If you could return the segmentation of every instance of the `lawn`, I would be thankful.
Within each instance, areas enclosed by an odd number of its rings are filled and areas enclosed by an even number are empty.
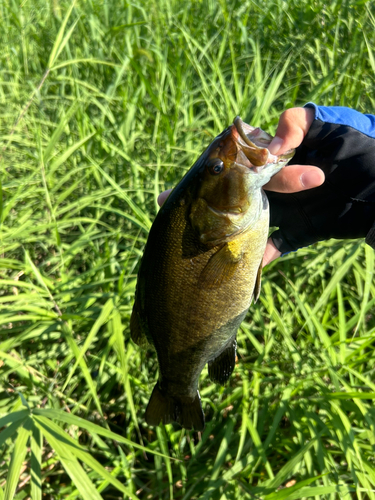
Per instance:
[[[148,428],[143,415],[158,373],[155,352],[141,350],[130,340],[129,321],[133,303],[137,271],[147,235],[156,213],[158,192],[174,186],[210,141],[239,115],[247,122],[273,133],[283,109],[306,103],[349,106],[364,112],[375,112],[375,13],[372,1],[220,0],[140,0],[128,1],[0,0],[0,472],[0,500],[140,499],[213,500],[375,499],[375,382],[374,251],[361,241],[327,241],[282,258],[265,268],[260,300],[253,305],[238,334],[238,362],[230,382],[223,388],[209,381],[205,368],[199,386],[207,424],[203,433],[182,430],[177,424]]]

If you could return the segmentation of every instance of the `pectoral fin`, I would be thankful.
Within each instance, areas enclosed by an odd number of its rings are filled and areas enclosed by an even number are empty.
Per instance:
[[[257,275],[253,293],[253,299],[254,303],[256,303],[259,297],[261,289],[261,281],[262,271],[262,267],[263,259],[262,262],[260,264]]]
[[[227,347],[213,360],[208,363],[208,373],[211,380],[222,385],[224,385],[230,377],[233,371],[235,366],[236,354],[236,335],[230,341]]]
[[[242,258],[242,253],[236,252],[231,243],[227,243],[213,255],[211,257],[204,268],[199,278],[199,286],[207,288],[212,288],[219,287],[224,282],[230,279],[235,272]]]

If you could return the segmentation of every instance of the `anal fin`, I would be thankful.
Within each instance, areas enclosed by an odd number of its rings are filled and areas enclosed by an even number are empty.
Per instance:
[[[172,396],[162,391],[157,383],[154,388],[146,410],[145,418],[148,425],[159,425],[160,423],[167,424],[173,422],[179,423],[183,428],[188,429],[203,430],[205,423],[204,415],[201,404],[200,396],[198,390],[195,397],[191,398],[187,397],[180,397]]]
[[[234,336],[230,342],[224,350],[213,360],[208,362],[208,372],[209,376],[212,381],[223,385],[227,382],[231,375],[233,371],[235,366],[236,354],[236,346],[237,348],[236,336]]]

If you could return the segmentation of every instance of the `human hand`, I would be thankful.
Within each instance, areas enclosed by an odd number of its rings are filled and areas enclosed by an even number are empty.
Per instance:
[[[333,106],[325,107],[309,103],[305,109],[314,111],[314,119],[303,140],[285,171],[293,168],[294,164],[310,164],[318,166],[324,174],[325,182],[315,188],[289,194],[285,192],[268,191],[267,195],[270,203],[270,225],[279,227],[272,235],[272,241],[278,252],[290,252],[317,242],[333,238],[340,239],[349,239],[366,238],[366,242],[375,249],[375,115],[363,114],[347,107]]]
[[[314,119],[314,110],[310,108],[302,108],[299,107],[286,110],[280,117],[275,137],[270,144],[268,149],[272,154],[279,155],[284,153],[288,150],[298,147],[302,142],[310,127]],[[320,185],[324,182],[324,173],[318,167],[307,165],[297,165],[288,166],[284,168],[270,180],[270,182],[263,187],[267,191],[273,191],[283,193],[293,193],[316,187]],[[281,253],[274,244],[270,237],[267,243],[263,260],[263,267],[279,257]]]
[[[284,153],[288,150],[299,146],[307,133],[314,119],[314,110],[307,108],[292,108],[285,111],[280,118],[276,134],[268,148],[272,154],[279,155]],[[268,184],[264,185],[265,190],[283,193],[293,193],[298,192],[316,187],[320,185],[324,182],[324,173],[317,167],[309,165],[292,165],[284,168],[273,177]],[[269,237],[266,248],[263,260],[263,267],[281,255],[281,254]],[[161,193],[158,198],[158,204],[161,206],[165,201],[172,190],[171,189]]]

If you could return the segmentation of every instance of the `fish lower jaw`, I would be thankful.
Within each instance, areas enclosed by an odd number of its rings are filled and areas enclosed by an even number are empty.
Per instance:
[[[281,160],[276,156],[269,154],[269,158],[265,164],[260,166],[250,165],[244,165],[240,163],[236,162],[236,166],[242,170],[240,171],[246,175],[260,177],[267,172],[267,176],[272,176],[285,166],[288,160]],[[270,170],[272,172],[270,175]]]

